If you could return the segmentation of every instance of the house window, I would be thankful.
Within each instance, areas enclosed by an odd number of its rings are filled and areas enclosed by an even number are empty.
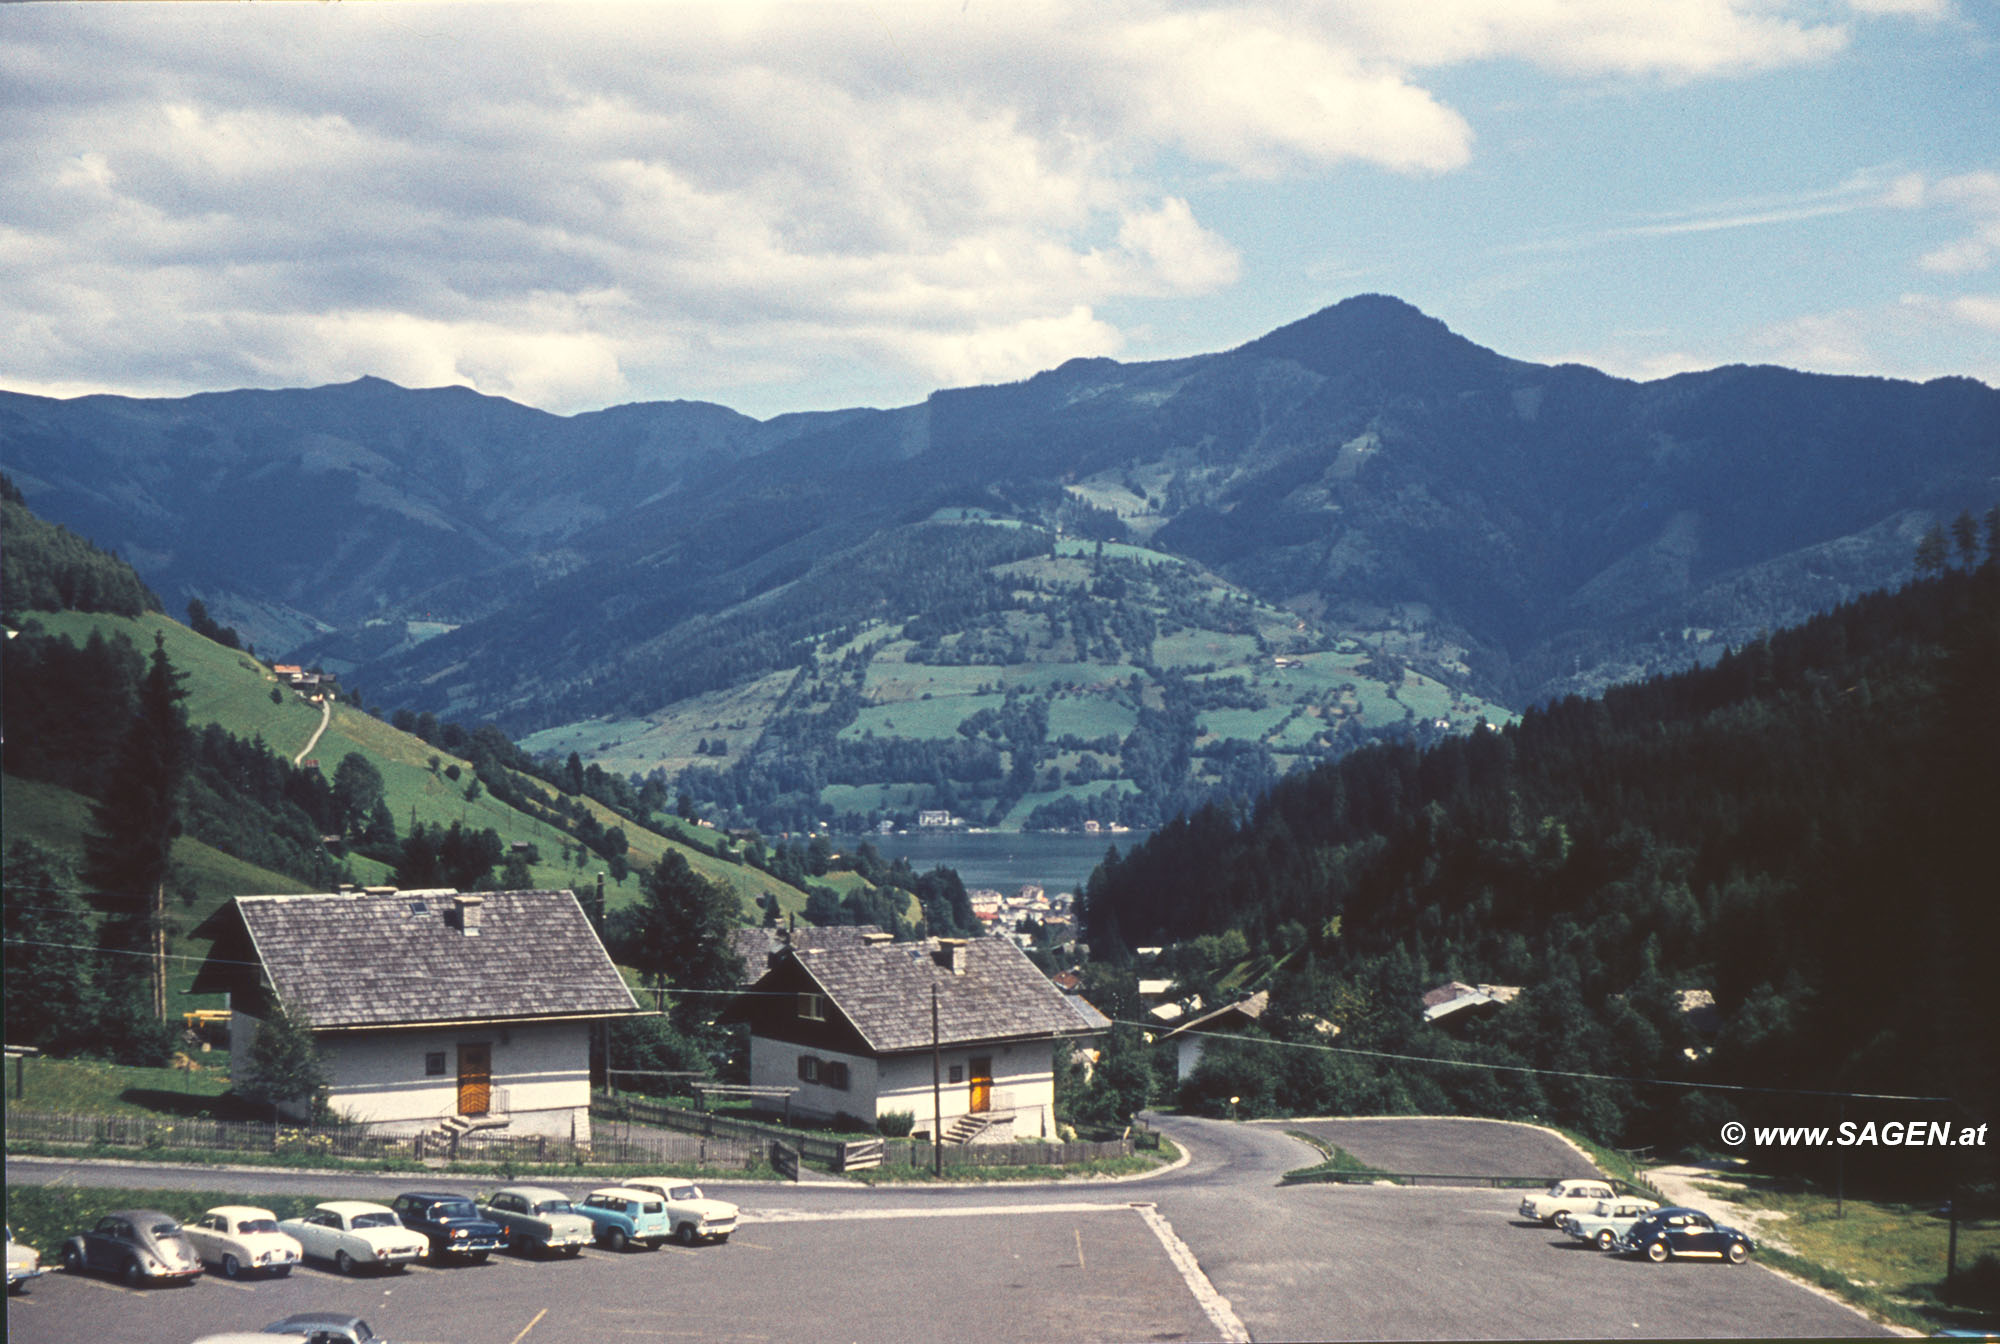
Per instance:
[[[433,1051],[425,1053],[424,1062],[425,1076],[430,1077],[446,1076],[447,1066],[447,1053],[443,1051]]]
[[[953,1084],[958,1084],[964,1082],[964,1065],[949,1065],[948,1081]]]
[[[822,1081],[828,1087],[840,1090],[849,1090],[849,1068],[845,1062],[835,1061],[825,1061],[822,1073]]]
[[[816,993],[799,993],[797,1006],[799,1018],[807,1020],[824,1022],[826,1014],[826,1001],[824,996]]]
[[[801,1081],[812,1083],[817,1083],[820,1077],[819,1060],[808,1056],[801,1056],[798,1060],[798,1076]]]

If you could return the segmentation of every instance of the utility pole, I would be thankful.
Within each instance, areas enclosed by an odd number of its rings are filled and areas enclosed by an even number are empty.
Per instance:
[[[166,992],[166,933],[164,880],[156,884],[153,898],[151,923],[153,962],[153,996],[156,1015],[164,1023],[167,1019]]]
[[[941,1056],[938,997],[937,987],[935,983],[931,987],[931,1013],[932,1021],[934,1121],[932,1137],[933,1145],[934,1175],[940,1177],[942,1173],[941,1077]]]

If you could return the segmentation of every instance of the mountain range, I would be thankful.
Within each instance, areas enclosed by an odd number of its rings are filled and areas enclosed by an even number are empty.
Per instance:
[[[1142,363],[1079,359],[1015,384],[939,391],[918,405],[750,418],[708,403],[642,403],[563,418],[461,388],[406,390],[376,379],[306,390],[218,392],[177,399],[0,397],[0,464],[39,513],[123,554],[173,608],[194,597],[264,651],[328,666],[386,708],[497,722],[528,745],[691,780],[701,795],[770,821],[836,813],[863,822],[941,803],[987,823],[1024,824],[1035,807],[1065,801],[1142,820],[1207,789],[1243,786],[1381,731],[1450,731],[1573,691],[1683,666],[1907,575],[1918,539],[1939,521],[2000,499],[2000,392],[1967,378],[1911,383],[1738,365],[1639,384],[1580,366],[1525,363],[1475,345],[1399,299],[1352,298],[1229,352]]]

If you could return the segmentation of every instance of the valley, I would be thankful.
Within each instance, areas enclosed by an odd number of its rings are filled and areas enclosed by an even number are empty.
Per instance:
[[[37,510],[132,558],[174,611],[195,598],[267,654],[335,671],[375,709],[497,727],[535,753],[663,782],[717,822],[774,831],[905,824],[939,808],[983,827],[1075,829],[1088,820],[1150,826],[1209,798],[1249,798],[1288,772],[1388,737],[1428,742],[1560,697],[1715,661],[1724,651],[1908,575],[1916,542],[1943,518],[1988,507],[2000,429],[2000,393],[1966,378],[1915,384],[1735,366],[1645,383],[1516,360],[1475,345],[1398,299],[1364,294],[1219,354],[1150,362],[1077,359],[1018,383],[939,390],[919,405],[749,418],[719,406],[663,401],[562,418],[460,388],[406,390],[382,381],[159,401],[0,396],[0,463]]]

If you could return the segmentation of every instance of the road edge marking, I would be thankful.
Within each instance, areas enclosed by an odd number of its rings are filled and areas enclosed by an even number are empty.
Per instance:
[[[550,1308],[545,1307],[512,1339],[511,1344],[520,1344],[548,1313]]]
[[[1205,1314],[1218,1331],[1218,1338],[1228,1344],[1250,1344],[1251,1336],[1227,1299],[1218,1291],[1202,1269],[1192,1251],[1176,1234],[1154,1204],[1135,1202],[1130,1207],[1138,1213],[1159,1240]]]

